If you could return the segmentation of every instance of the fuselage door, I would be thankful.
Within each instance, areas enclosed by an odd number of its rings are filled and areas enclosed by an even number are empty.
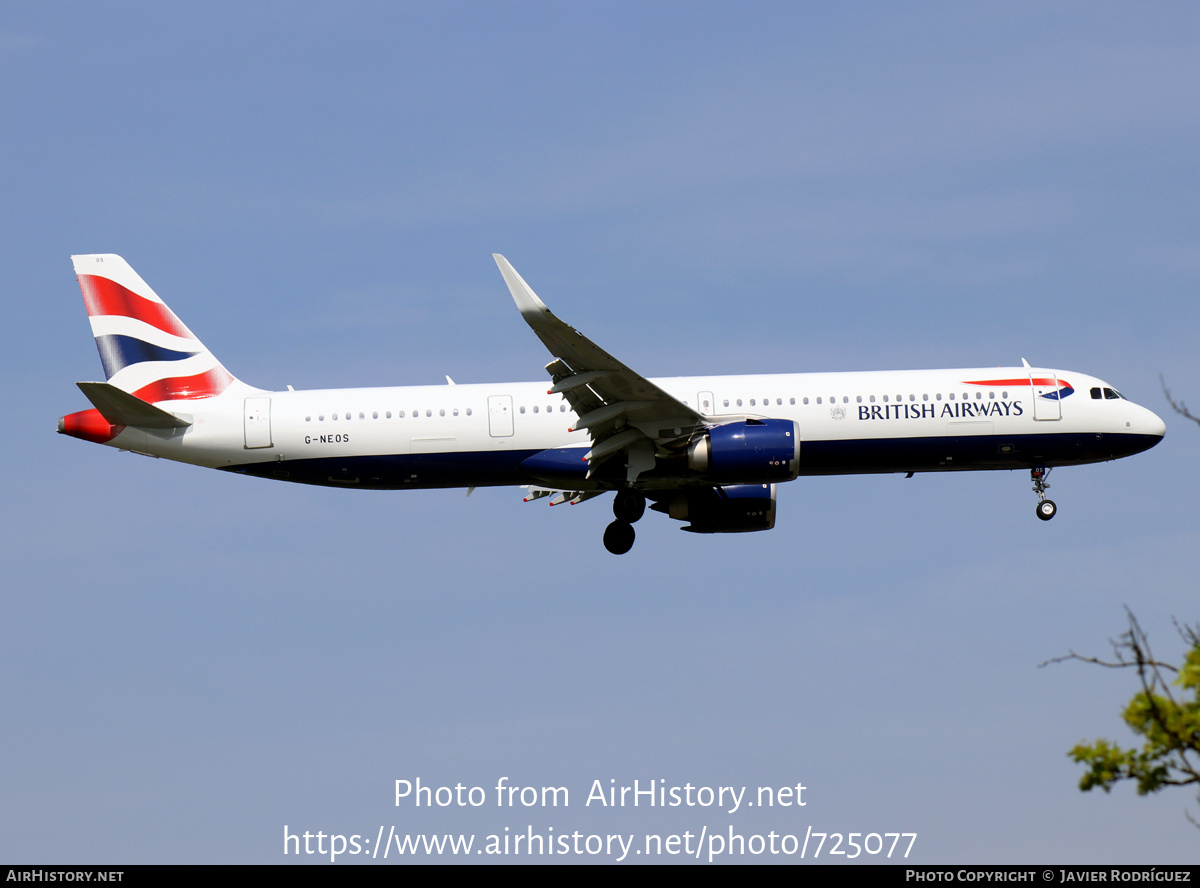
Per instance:
[[[1055,374],[1043,375],[1030,374],[1030,378],[1033,397],[1033,418],[1037,421],[1053,421],[1062,419],[1059,383]]]
[[[271,398],[255,397],[244,399],[244,423],[245,449],[256,449],[272,447],[270,412]]]
[[[489,414],[489,429],[491,437],[508,437],[514,435],[512,396],[489,396],[488,400]]]
[[[711,416],[716,414],[715,403],[712,392],[699,392],[697,398],[698,412],[705,416]]]

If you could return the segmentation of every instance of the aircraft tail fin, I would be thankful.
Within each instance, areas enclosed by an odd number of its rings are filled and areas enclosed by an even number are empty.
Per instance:
[[[112,253],[71,256],[108,384],[118,390],[147,403],[215,397],[237,381],[129,265],[123,258]]]

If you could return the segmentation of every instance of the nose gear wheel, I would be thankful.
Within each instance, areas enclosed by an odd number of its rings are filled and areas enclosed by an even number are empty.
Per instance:
[[[1047,521],[1054,517],[1057,511],[1056,503],[1046,498],[1045,492],[1050,485],[1046,481],[1051,469],[1046,467],[1036,467],[1031,469],[1031,479],[1033,483],[1032,489],[1038,497],[1036,508],[1037,517],[1042,520]]]

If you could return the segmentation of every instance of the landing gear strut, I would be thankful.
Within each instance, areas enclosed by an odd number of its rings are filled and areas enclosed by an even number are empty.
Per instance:
[[[1036,513],[1039,519],[1047,521],[1055,516],[1057,508],[1054,502],[1046,498],[1045,490],[1050,486],[1046,481],[1051,469],[1044,467],[1036,467],[1031,470],[1031,479],[1033,483],[1033,490],[1038,496],[1038,503],[1036,507]]]
[[[603,539],[605,547],[612,554],[626,554],[632,547],[636,535],[632,524],[641,518],[646,508],[646,497],[639,491],[632,488],[624,488],[617,491],[613,504],[613,509],[616,520],[609,524],[605,531]]]

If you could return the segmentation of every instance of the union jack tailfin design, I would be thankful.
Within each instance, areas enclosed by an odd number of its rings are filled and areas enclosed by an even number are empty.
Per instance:
[[[113,254],[73,255],[73,263],[107,380],[112,385],[148,403],[172,400],[200,399],[220,395],[236,380],[121,257]]]

